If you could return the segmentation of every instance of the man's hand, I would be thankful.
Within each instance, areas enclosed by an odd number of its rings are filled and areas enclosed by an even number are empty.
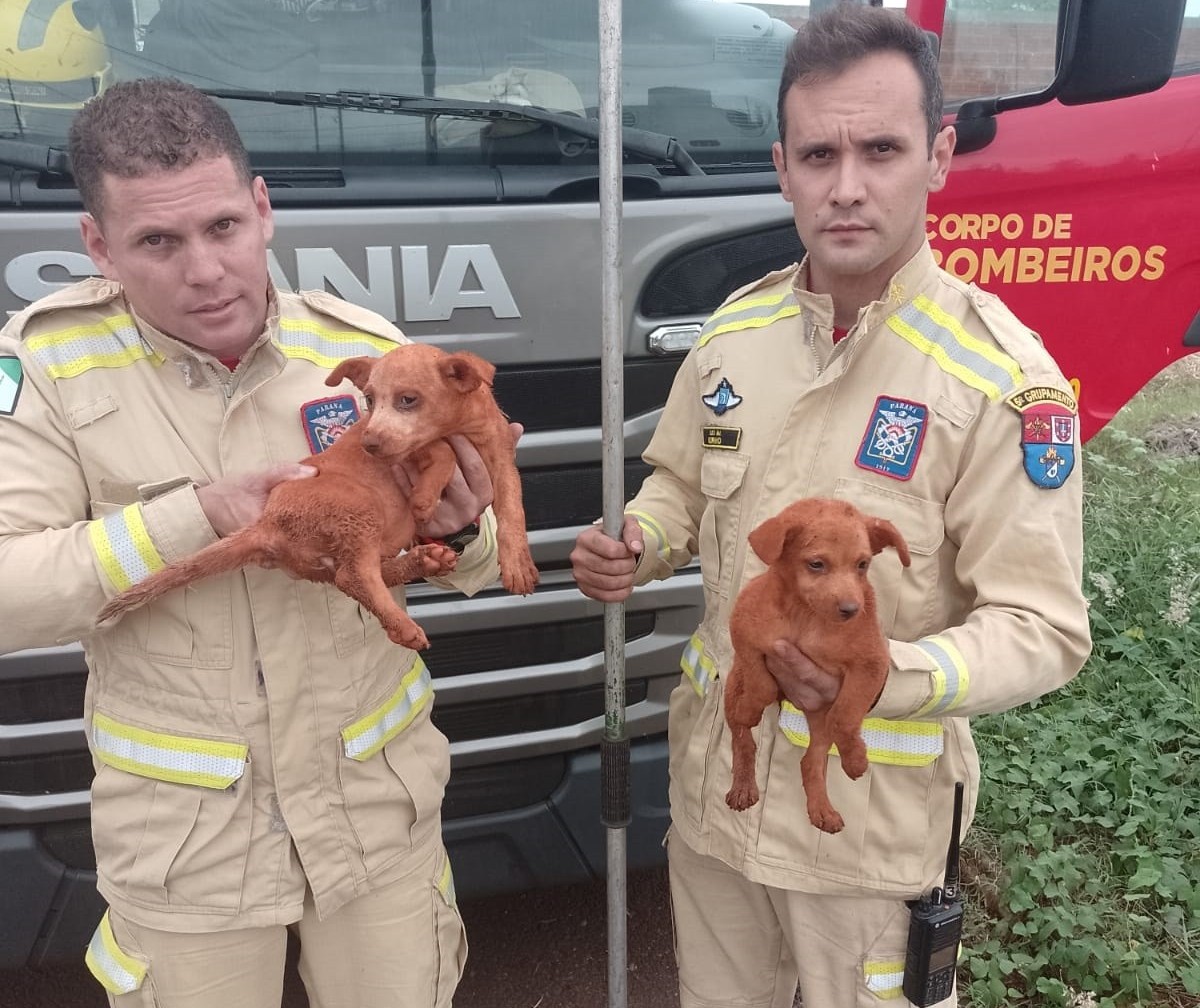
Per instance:
[[[807,712],[815,712],[827,709],[833,702],[839,692],[840,679],[822,670],[789,641],[780,639],[773,644],[773,654],[767,654],[766,659],[767,668],[775,678],[786,698],[796,707]]]
[[[644,538],[637,519],[625,515],[620,541],[610,537],[598,526],[592,526],[581,532],[570,555],[573,574],[579,588],[586,596],[604,602],[620,602],[631,594],[637,560],[644,548]]]
[[[225,477],[205,486],[196,487],[196,494],[203,512],[218,536],[225,537],[257,521],[261,516],[269,493],[279,482],[313,477],[318,471],[313,467],[296,463],[285,463],[259,473],[237,476]]]
[[[417,535],[435,539],[454,534],[475,521],[494,500],[494,491],[490,475],[482,458],[472,443],[463,435],[451,435],[448,440],[456,454],[458,465],[430,519],[416,529]],[[411,496],[417,471],[406,462],[402,462],[394,467],[395,478],[405,496]],[[523,426],[513,422],[510,426],[514,447],[523,433]]]

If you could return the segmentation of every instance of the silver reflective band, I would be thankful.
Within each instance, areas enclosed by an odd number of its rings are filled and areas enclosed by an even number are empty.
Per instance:
[[[937,721],[896,721],[879,718],[868,718],[863,721],[862,732],[869,762],[905,766],[924,766],[933,762],[943,752],[943,728]],[[780,704],[779,725],[786,737],[797,747],[807,748],[810,741],[809,725],[804,713],[785,700]],[[830,751],[837,753],[836,745]]]
[[[147,970],[147,966],[123,952],[119,947],[112,932],[109,914],[107,910],[90,941],[85,954],[86,965],[95,978],[110,992],[115,995],[126,994],[141,988]]]
[[[411,669],[405,674],[395,692],[378,708],[341,731],[346,755],[361,762],[373,755],[408,726],[433,695],[431,676],[423,661],[417,656]]]

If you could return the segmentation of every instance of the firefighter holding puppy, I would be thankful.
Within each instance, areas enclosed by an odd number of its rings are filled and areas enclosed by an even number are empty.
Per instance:
[[[700,558],[704,590],[704,619],[686,648],[669,715],[671,828],[667,844],[682,1008],[790,1008],[798,987],[808,1008],[864,1008],[886,998],[905,1005],[902,989],[910,901],[942,881],[956,781],[966,782],[966,825],[974,809],[980,773],[967,717],[1017,706],[1064,685],[1079,671],[1091,647],[1082,587],[1082,506],[1077,409],[1070,387],[1040,341],[994,297],[939,270],[924,235],[927,197],[944,186],[956,138],[943,126],[936,58],[920,30],[895,11],[845,4],[806,22],[790,45],[781,82],[775,167],[807,253],[804,261],[734,292],[710,318],[677,374],[665,411],[644,458],[654,469],[628,507],[620,542],[591,527],[579,536],[571,560],[582,592],[609,603]],[[740,587],[764,569],[746,542],[751,530],[802,496],[842,498],[898,527],[910,547],[910,569],[888,550],[869,569],[890,654],[889,678],[863,725],[869,768],[862,780],[850,781],[830,756],[829,794],[846,827],[832,836],[808,822],[799,767],[808,735],[803,711],[827,708],[839,684],[787,640],[777,641],[771,668],[791,703],[768,708],[757,731],[759,803],[735,812],[724,802],[731,778],[729,735],[722,709],[723,676],[731,665],[728,618]]]

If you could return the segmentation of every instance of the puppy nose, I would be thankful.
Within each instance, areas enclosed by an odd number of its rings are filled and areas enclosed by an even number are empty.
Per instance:
[[[378,437],[368,433],[364,435],[361,443],[363,448],[369,453],[373,454],[377,453],[380,447],[380,442]]]
[[[858,613],[860,606],[858,603],[850,601],[844,601],[839,603],[838,607],[839,613],[843,619],[849,619]]]

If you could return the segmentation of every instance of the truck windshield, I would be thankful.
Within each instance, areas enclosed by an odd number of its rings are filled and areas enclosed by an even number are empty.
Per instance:
[[[596,119],[598,102],[598,14],[594,0],[199,0],[95,0],[72,7],[94,49],[92,77],[98,89],[113,80],[170,74],[210,91],[306,92],[329,96],[342,91],[444,99],[446,112],[382,116],[363,106],[316,102],[299,107],[263,101],[224,100],[258,165],[349,166],[360,164],[478,165],[595,163],[596,143],[542,120],[454,115],[454,103],[498,103]],[[641,0],[623,5],[623,110],[625,127],[670,137],[706,172],[761,171],[769,167],[780,66],[793,28],[771,14],[772,7],[715,0]],[[39,101],[37,81],[0,96],[0,137],[62,147],[74,104],[67,99],[89,79],[77,69],[71,81],[48,81]],[[26,34],[45,33],[56,23],[45,19]],[[663,163],[684,174],[677,159],[665,157]]]

